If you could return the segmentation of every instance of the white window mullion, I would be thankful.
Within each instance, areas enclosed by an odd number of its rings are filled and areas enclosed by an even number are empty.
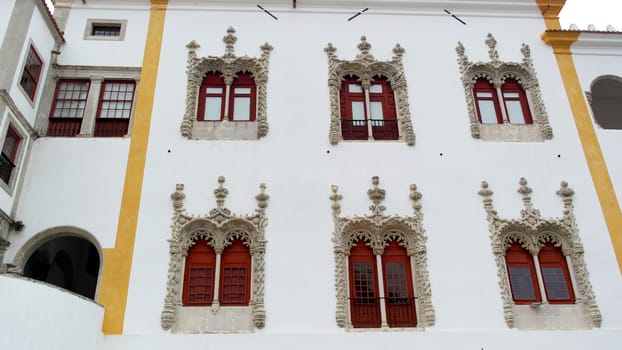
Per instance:
[[[216,256],[215,272],[214,289],[214,294],[212,306],[214,307],[218,307],[219,305],[219,291],[220,285],[221,259],[222,253],[217,251]]]
[[[542,303],[547,303],[546,291],[544,282],[540,267],[539,259],[537,255],[533,255],[534,265],[536,272]]]
[[[225,122],[229,121],[230,116],[229,115],[230,97],[231,89],[231,85],[226,85],[225,90],[225,104],[224,111],[223,122]]]
[[[386,305],[384,289],[383,272],[382,263],[382,259],[380,254],[376,254],[377,275],[378,281],[378,294],[380,306],[381,322],[381,327],[385,328],[388,327],[387,317],[386,312]]]
[[[364,89],[365,103],[365,117],[367,125],[368,131],[368,140],[373,140],[373,134],[371,122],[370,110],[371,104],[370,102],[369,89],[367,88]]]
[[[503,95],[502,91],[500,87],[496,87],[495,89],[496,89],[498,100],[499,105],[498,107],[500,108],[503,121],[503,123],[509,123],[509,118],[506,111],[505,101]]]
[[[568,273],[571,283],[575,297],[575,299],[578,299],[577,296],[578,287],[576,279],[574,273],[574,269],[572,261],[569,255],[564,255],[564,256],[566,260],[568,271]]]

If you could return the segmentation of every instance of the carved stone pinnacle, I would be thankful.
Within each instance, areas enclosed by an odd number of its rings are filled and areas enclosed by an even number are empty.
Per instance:
[[[218,188],[214,190],[214,194],[217,200],[217,207],[220,209],[224,208],[225,197],[226,198],[228,194],[228,190],[227,189],[223,187],[225,180],[224,176],[219,176],[218,179],[219,186]]]

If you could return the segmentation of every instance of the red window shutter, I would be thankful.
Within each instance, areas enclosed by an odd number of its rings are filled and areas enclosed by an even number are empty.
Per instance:
[[[372,106],[370,113],[370,117],[372,125],[372,132],[375,140],[397,140],[399,136],[397,121],[397,117],[394,93],[390,83],[386,77],[375,76],[369,93],[370,103]],[[372,115],[374,110],[373,105],[376,103],[380,103],[382,107],[382,118]],[[375,86],[379,86],[382,92],[376,92]]]
[[[220,301],[221,305],[248,305],[250,298],[251,257],[248,247],[240,240],[236,240],[223,251],[221,262]]]
[[[242,121],[254,121],[256,118],[256,85],[254,79],[250,73],[245,73],[239,72],[233,82],[230,89],[229,104],[229,110],[228,112],[229,120],[234,121],[235,109],[235,102],[236,98],[248,99],[250,101],[249,112],[249,120],[239,120]],[[248,91],[241,92],[242,89],[247,89]]]
[[[182,298],[183,305],[188,306],[204,306],[212,304],[213,298],[215,272],[216,256],[212,247],[208,245],[207,241],[203,240],[198,240],[189,250],[186,259],[184,278],[184,282]]]
[[[357,76],[348,76],[342,83],[340,92],[341,118],[341,123],[342,137],[346,140],[368,140],[367,115],[367,106],[365,106],[365,97],[364,92]],[[353,103],[362,104],[363,108],[363,119],[355,119],[353,114],[354,112],[352,107]],[[360,88],[360,92],[351,91],[350,85],[356,86]]]
[[[379,328],[381,324],[380,305],[378,295],[378,289],[376,259],[371,248],[367,247],[365,241],[359,239],[352,248],[349,257],[350,299],[350,312],[352,325],[356,328]]]
[[[536,272],[531,254],[518,243],[513,243],[506,251],[505,260],[513,299],[516,304],[529,304],[541,301]]]
[[[217,120],[222,120],[224,115],[225,97],[226,87],[223,79],[220,73],[211,73],[207,73],[199,89],[197,109],[197,121],[204,121],[206,100],[208,97],[213,98],[220,98],[221,105],[220,106],[220,118]],[[208,89],[220,89],[220,93],[211,91],[208,94]]]
[[[486,123],[491,124],[492,120],[483,119],[483,114],[485,114],[488,109],[484,110],[483,106],[493,107],[496,118],[496,123],[501,124],[503,123],[497,92],[494,86],[485,78],[481,78],[476,81],[473,91],[474,100],[479,122],[484,124]]]
[[[550,243],[546,243],[538,254],[539,262],[548,302],[552,304],[566,304],[575,302],[575,298],[567,265],[566,260],[560,248],[556,247]]]
[[[504,106],[506,113],[509,119],[511,112],[508,107],[509,104],[516,103],[520,103],[520,109],[522,113],[522,121],[526,124],[531,124],[533,123],[532,119],[526,94],[523,88],[516,80],[512,79],[507,79],[501,88],[502,94],[503,94]],[[512,119],[510,119],[511,123]]]
[[[385,298],[387,321],[390,327],[415,327],[417,323],[414,293],[410,260],[405,248],[400,246],[396,241],[391,241],[385,249],[382,257]]]

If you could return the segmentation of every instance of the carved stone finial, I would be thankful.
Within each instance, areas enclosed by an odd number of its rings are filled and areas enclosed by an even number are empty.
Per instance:
[[[481,196],[488,197],[493,195],[493,191],[489,189],[489,184],[486,182],[488,181],[482,181],[481,184],[481,188],[478,192],[479,195]]]
[[[339,201],[342,199],[342,195],[338,194],[338,189],[340,188],[336,185],[332,185],[331,187],[332,195],[329,197],[332,202],[331,209],[333,210],[333,214],[336,218],[340,213],[340,205]]]
[[[521,51],[521,52],[523,55],[524,59],[530,60],[531,58],[531,54],[530,47],[526,44],[522,44]]]
[[[328,55],[329,59],[335,57],[336,47],[334,47],[332,43],[329,42],[327,45],[328,46],[324,48],[324,50],[327,54]]]
[[[393,50],[394,56],[393,55],[393,60],[400,61],[402,58],[405,51],[406,50],[402,47],[401,47],[399,43],[397,43]]]
[[[228,57],[235,57],[235,53],[234,46],[237,40],[237,37],[233,34],[235,33],[235,29],[234,28],[230,26],[227,30],[227,35],[223,37],[223,41],[226,45],[225,56]]]
[[[410,187],[410,193],[409,198],[413,201],[413,205],[412,206],[415,211],[415,213],[419,213],[422,207],[420,201],[422,197],[421,193],[417,191],[417,187],[416,184],[411,184]]]
[[[186,47],[188,50],[188,55],[193,58],[196,57],[196,52],[199,47],[200,49],[200,45],[194,40],[193,40],[187,44]]]
[[[264,54],[268,54],[273,50],[273,46],[272,46],[267,42],[265,42],[260,48]]]
[[[485,41],[486,44],[489,48],[489,55],[490,59],[494,62],[498,62],[499,58],[499,55],[496,49],[497,40],[496,42],[496,40],[491,33],[488,33],[487,38]]]
[[[457,46],[455,50],[460,57],[464,57],[465,55],[465,49],[463,44],[459,41]]]
[[[258,203],[259,211],[263,211],[268,206],[267,202],[270,197],[265,192],[266,188],[266,184],[261,182],[260,187],[260,193],[255,196],[255,200],[256,199]]]
[[[217,200],[216,199],[217,204],[217,208],[222,209],[224,208],[225,197],[226,198],[228,194],[228,190],[227,189],[223,187],[225,180],[224,176],[219,176],[218,178],[219,188],[218,188],[214,190],[214,194]]]
[[[379,188],[379,180],[378,176],[372,176],[372,183],[373,187],[367,191],[369,198],[373,203],[370,207],[370,209],[374,215],[382,215],[382,213],[385,209],[385,207],[381,205],[382,202],[385,198],[386,193],[384,189]]]
[[[573,200],[574,190],[568,186],[568,182],[564,181],[562,181],[560,185],[560,189],[556,191],[557,192],[555,193],[561,197],[565,207],[564,212],[565,215],[569,214],[572,209],[572,204]]]
[[[171,194],[171,198],[173,201],[173,206],[176,211],[182,211],[183,209],[183,201],[185,197],[185,195],[183,192],[184,188],[184,184],[177,184],[176,186],[176,190],[175,192]]]
[[[367,42],[366,36],[362,35],[360,40],[362,41],[357,45],[357,46],[363,55],[365,55],[369,54],[369,50],[371,49],[371,44]]]
[[[532,189],[531,188],[527,186],[527,180],[523,177],[522,176],[519,180],[519,184],[520,186],[517,192],[523,195],[523,201],[526,209],[528,209],[532,207],[531,198],[530,194],[532,193]]]

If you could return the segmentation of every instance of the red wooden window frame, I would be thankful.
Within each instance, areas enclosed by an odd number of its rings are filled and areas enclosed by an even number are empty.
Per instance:
[[[81,126],[90,87],[90,80],[84,79],[62,79],[57,82],[54,96],[54,100],[48,124],[47,136],[77,136],[80,132]]]
[[[254,80],[251,74],[246,72],[238,72],[236,77],[233,82],[230,88],[229,105],[228,116],[230,121],[242,122],[253,121],[256,119],[256,85]],[[236,97],[247,97],[250,99],[249,114],[249,120],[233,120],[234,112],[234,103]],[[249,88],[251,93],[240,93],[236,92],[236,88]]]
[[[390,83],[386,77],[375,76],[370,91],[369,96],[370,104],[376,102],[380,102],[382,106],[383,118],[381,119],[374,119],[371,115],[371,109],[368,113],[368,118],[372,124],[372,133],[375,140],[396,140],[399,138],[397,122],[397,117],[394,93]],[[382,89],[382,93],[376,93],[371,91],[374,85],[380,85]]]
[[[128,132],[130,118],[136,91],[136,85],[134,81],[126,80],[107,80],[102,83],[95,125],[94,136],[103,137],[120,137],[125,136]]]
[[[539,252],[538,257],[547,299],[550,304],[571,304],[575,302],[575,298],[570,277],[568,268],[565,257],[560,249],[549,242],[544,245]]]
[[[0,157],[0,178],[7,184],[9,184],[13,169],[15,168],[15,163],[17,155],[18,150],[22,139],[20,135],[15,131],[11,125],[9,125],[5,138],[2,149]]]
[[[479,101],[492,101],[494,106],[497,121],[498,125],[503,123],[503,119],[502,114],[500,108],[499,100],[496,88],[485,78],[480,78],[475,82],[473,89],[473,95],[478,118],[479,122],[483,124]],[[493,97],[486,97],[478,96],[478,92],[487,93],[491,93]]]
[[[342,82],[340,92],[340,101],[341,123],[342,137],[346,140],[367,140],[368,138],[367,117],[368,113],[366,104],[364,91],[357,76],[347,76]],[[362,102],[364,110],[364,120],[353,119],[352,102]],[[349,87],[352,83],[361,87],[361,92],[350,92]]]
[[[383,278],[385,293],[385,300],[387,320],[389,327],[415,327],[417,323],[415,301],[410,260],[405,248],[401,246],[395,241],[391,241],[385,248],[382,256],[383,274]]]
[[[24,90],[27,94],[31,101],[33,101],[40,78],[41,72],[43,67],[43,63],[40,57],[32,45],[31,45],[27,56],[26,61],[20,82],[20,84]]]
[[[249,248],[240,240],[234,240],[231,245],[225,248],[222,254],[221,261],[221,268],[219,300],[222,306],[243,306],[248,305],[250,298],[250,294],[251,258]]]
[[[349,258],[350,300],[350,316],[353,327],[358,328],[379,328],[381,325],[381,317],[378,291],[377,270],[376,259],[371,248],[367,246],[365,240],[360,240],[355,243],[351,249]]]
[[[220,119],[218,120],[223,120],[224,116],[225,100],[226,88],[224,80],[219,73],[210,72],[206,74],[200,87],[198,104],[197,107],[197,121],[205,121],[204,117],[205,111],[205,101],[207,97],[221,97]],[[207,88],[220,88],[222,93],[207,93]],[[208,121],[214,121],[213,119]]]
[[[513,243],[506,251],[505,258],[507,270],[508,278],[510,285],[513,299],[516,304],[529,304],[537,302],[541,302],[541,296],[536,272],[532,255],[518,243]],[[528,297],[521,296],[521,294],[531,292],[532,296]],[[530,276],[525,276],[524,272],[528,272]]]
[[[182,300],[184,306],[206,306],[211,305],[213,301],[215,282],[216,255],[213,248],[208,245],[207,241],[201,239],[196,241],[194,245],[188,250],[185,266]]]
[[[502,96],[504,103],[504,107],[509,121],[509,112],[507,106],[507,101],[519,101],[521,106],[522,113],[525,124],[532,124],[533,122],[526,94],[523,88],[516,80],[512,79],[507,79],[504,83],[501,88]],[[519,97],[510,97],[506,96],[506,93],[518,93]]]

